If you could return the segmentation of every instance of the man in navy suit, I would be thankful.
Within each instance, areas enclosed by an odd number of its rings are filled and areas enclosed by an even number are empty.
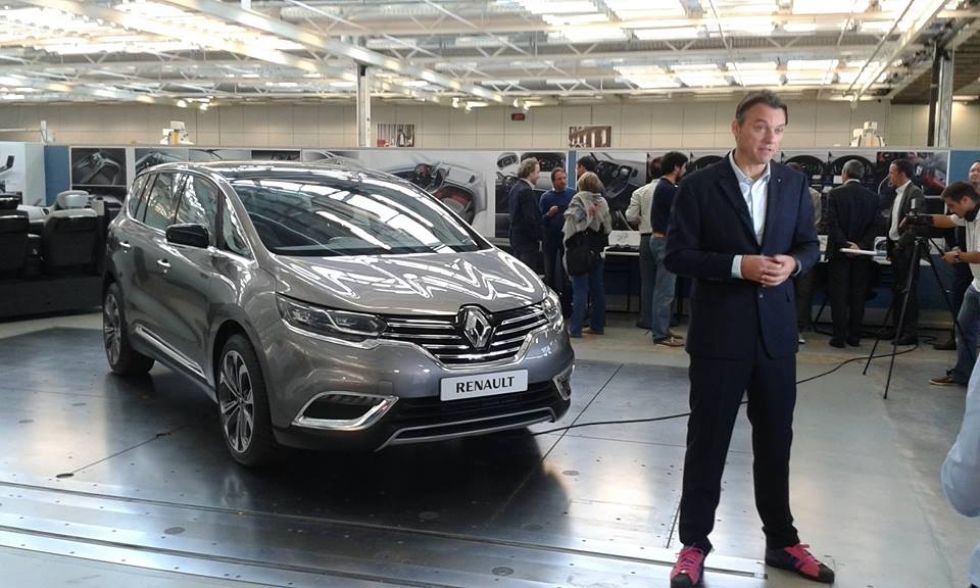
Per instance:
[[[666,266],[671,272],[692,278],[691,318],[686,347],[690,357],[690,408],[679,526],[680,539],[684,546],[671,573],[671,588],[701,585],[705,558],[712,548],[709,540],[720,495],[721,480],[733,427],[743,395],[748,392],[747,413],[753,429],[755,499],[767,541],[766,563],[824,583],[833,582],[834,572],[813,557],[800,542],[789,507],[789,463],[796,390],[795,378],[798,337],[793,285],[789,278],[811,269],[820,257],[806,177],[770,160],[777,154],[788,118],[788,108],[773,92],[765,91],[749,94],[739,103],[731,127],[737,146],[726,158],[686,178],[680,186],[667,236]]]

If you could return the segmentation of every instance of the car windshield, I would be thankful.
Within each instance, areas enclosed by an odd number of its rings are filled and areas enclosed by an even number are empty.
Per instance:
[[[245,178],[231,180],[263,244],[273,253],[292,256],[328,256],[460,252],[473,251],[488,247],[432,197],[409,187],[385,180],[362,178],[358,180],[305,176],[301,178]]]

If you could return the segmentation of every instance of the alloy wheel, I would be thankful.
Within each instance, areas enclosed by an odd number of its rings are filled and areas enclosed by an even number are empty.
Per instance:
[[[103,329],[104,343],[107,355],[111,365],[116,365],[119,361],[121,350],[121,322],[119,306],[115,296],[110,293],[106,298],[103,307]]]
[[[238,454],[247,451],[252,441],[254,430],[255,406],[251,379],[245,360],[238,351],[230,350],[223,356],[219,384],[220,407],[224,434],[231,448]]]

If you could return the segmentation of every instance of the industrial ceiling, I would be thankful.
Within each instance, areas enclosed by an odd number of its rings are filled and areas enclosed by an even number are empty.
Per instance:
[[[911,102],[928,100],[929,72],[937,44],[950,52],[962,46],[971,57],[959,66],[954,93],[978,89],[978,0],[318,0],[249,1],[185,0],[120,1],[25,0],[5,2],[0,13],[0,102],[114,101],[176,104],[204,108],[223,103],[354,100],[358,66],[367,66],[373,77],[373,97],[388,100],[426,101],[467,108],[496,104],[520,107],[579,101],[672,99],[681,96],[712,99],[759,87],[778,89],[786,97],[841,100],[894,99]]]

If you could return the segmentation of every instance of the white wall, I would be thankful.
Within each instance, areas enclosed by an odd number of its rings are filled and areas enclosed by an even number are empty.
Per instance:
[[[612,125],[613,148],[638,149],[657,147],[703,148],[724,147],[731,145],[730,124],[735,103],[691,101],[553,106],[530,109],[524,122],[510,121],[511,108],[486,107],[469,112],[435,105],[374,105],[372,116],[374,123],[413,123],[416,127],[416,146],[423,148],[565,148],[569,125]],[[299,146],[333,148],[356,146],[355,112],[353,105],[292,105],[278,104],[217,107],[207,111],[148,105],[60,105],[46,106],[14,105],[0,107],[0,128],[36,127],[45,119],[60,144],[156,144],[171,120],[184,120],[195,143],[205,145],[244,146]],[[792,102],[784,148],[826,147],[849,144],[851,131],[867,120],[876,120],[889,146],[922,146],[926,144],[928,107],[862,101],[854,110],[846,102]],[[980,148],[980,107],[953,104],[952,148]],[[39,134],[1,133],[0,140],[38,141]]]

